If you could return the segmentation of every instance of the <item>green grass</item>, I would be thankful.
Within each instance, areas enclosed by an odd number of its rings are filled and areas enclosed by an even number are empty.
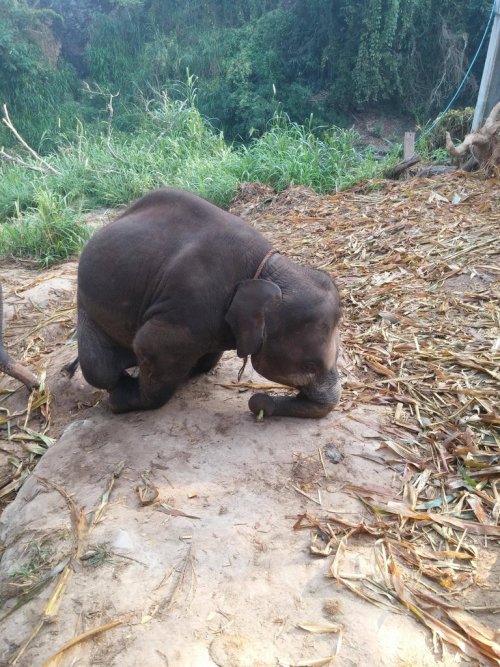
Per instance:
[[[90,546],[85,556],[84,561],[87,566],[95,568],[103,566],[106,563],[111,561],[113,554],[110,547],[109,543],[102,543]]]
[[[31,584],[38,579],[40,573],[48,568],[53,557],[54,551],[45,540],[37,540],[28,546],[25,561],[17,565],[14,570],[10,572],[9,577],[23,587]]]
[[[362,152],[356,146],[357,136],[355,132],[335,127],[323,129],[320,136],[309,127],[290,122],[284,114],[276,114],[268,131],[249,146],[241,148],[240,181],[257,181],[269,184],[279,191],[284,189],[291,184],[303,184],[323,193],[340,191],[362,180],[374,177],[381,174],[381,164],[376,161],[374,155],[369,151]]]
[[[18,166],[12,165],[7,165],[0,168],[0,221],[4,221],[16,215],[17,211],[27,208],[33,203],[34,190],[33,186],[34,176],[34,172]]]
[[[380,175],[389,160],[378,164],[371,153],[361,151],[356,145],[357,136],[354,132],[333,127],[314,131],[311,124],[303,126],[290,122],[285,113],[277,113],[270,122],[268,131],[245,146],[228,145],[221,134],[202,118],[196,106],[196,92],[190,79],[187,100],[172,99],[164,93],[159,93],[140,109],[130,110],[136,121],[134,134],[115,132],[108,137],[107,127],[85,126],[76,119],[74,132],[58,137],[56,150],[44,158],[58,173],[41,173],[3,162],[0,168],[0,227],[0,254],[32,258],[44,267],[77,254],[90,234],[89,228],[80,221],[82,213],[101,207],[117,207],[128,203],[154,188],[169,185],[192,191],[222,207],[227,207],[235,195],[238,184],[245,181],[258,181],[282,190],[291,184],[304,184],[324,193],[342,190],[362,180]],[[23,154],[24,161],[33,164],[33,158]]]
[[[33,259],[41,266],[48,266],[66,259],[77,253],[85,242],[90,236],[90,228],[77,220],[77,214],[75,210],[67,206],[65,198],[56,193],[45,190],[36,190],[34,194],[34,207],[18,214],[16,218],[0,226],[0,253],[7,255]]]

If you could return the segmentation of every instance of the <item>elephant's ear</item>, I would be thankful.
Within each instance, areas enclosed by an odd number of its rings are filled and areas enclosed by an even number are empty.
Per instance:
[[[266,315],[280,303],[282,296],[280,288],[275,284],[266,280],[250,279],[239,283],[230,306],[224,318],[231,328],[236,339],[238,357],[242,358],[257,353],[262,345],[266,326]]]

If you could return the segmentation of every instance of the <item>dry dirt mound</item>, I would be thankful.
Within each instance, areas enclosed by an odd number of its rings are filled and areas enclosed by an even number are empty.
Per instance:
[[[343,333],[345,389],[340,408],[321,422],[275,418],[258,425],[245,407],[251,389],[264,381],[248,370],[239,386],[235,381],[239,363],[228,353],[213,374],[191,381],[161,411],[113,417],[102,398],[79,377],[69,382],[59,372],[76,352],[69,341],[74,325],[74,262],[43,274],[4,264],[1,275],[8,307],[6,325],[11,353],[46,371],[46,391],[32,395],[29,405],[23,389],[1,395],[0,496],[22,489],[0,517],[1,558],[0,567],[0,662],[29,666],[56,664],[50,658],[71,641],[57,664],[219,666],[321,665],[335,658],[338,665],[453,665],[465,661],[498,665],[499,651],[495,612],[499,610],[499,449],[497,404],[499,387],[498,239],[500,216],[498,181],[456,176],[399,183],[373,183],[327,198],[300,187],[278,194],[255,184],[244,188],[233,209],[267,234],[277,249],[296,260],[331,272],[341,287],[346,314]],[[2,378],[2,387],[16,388],[15,382]]]

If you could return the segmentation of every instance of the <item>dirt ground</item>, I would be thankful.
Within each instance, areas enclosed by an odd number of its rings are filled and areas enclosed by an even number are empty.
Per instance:
[[[403,432],[395,422],[393,405],[355,400],[352,387],[370,377],[370,368],[357,364],[344,336],[342,363],[346,391],[338,409],[321,421],[272,418],[258,424],[246,407],[253,385],[269,384],[249,367],[236,387],[240,360],[228,352],[214,371],[187,383],[166,406],[157,411],[116,416],[109,412],[104,393],[87,386],[79,371],[71,381],[60,371],[77,353],[73,341],[76,261],[43,272],[6,262],[0,265],[4,290],[6,340],[11,351],[45,374],[50,398],[32,411],[26,424],[27,391],[3,376],[0,387],[17,391],[0,395],[0,417],[6,414],[0,435],[0,482],[10,474],[18,496],[8,495],[0,523],[0,663],[34,667],[45,665],[223,667],[319,666],[329,664],[391,667],[498,663],[460,654],[426,628],[387,590],[383,594],[391,604],[376,604],[348,589],[362,580],[380,581],[380,567],[370,533],[342,542],[342,563],[338,538],[325,545],[321,531],[311,530],[310,519],[331,517],[350,526],[373,525],[373,512],[352,487],[366,485],[397,497],[409,466],[386,445]],[[488,645],[498,643],[499,538],[466,536],[473,540],[480,575],[449,593],[448,601],[471,610],[481,607],[480,621],[492,629]],[[278,247],[301,261],[323,266],[325,255],[306,248],[311,234],[322,235],[323,220],[304,205],[299,217],[310,220],[307,234],[287,235],[281,226]],[[277,230],[264,214],[275,194],[257,185],[242,192],[235,209],[273,239]],[[494,289],[494,270],[474,276],[455,273],[453,279],[483,280],[482,287]],[[74,637],[78,642],[51,660]],[[47,450],[40,459],[34,443]],[[306,239],[298,252],[297,239]]]

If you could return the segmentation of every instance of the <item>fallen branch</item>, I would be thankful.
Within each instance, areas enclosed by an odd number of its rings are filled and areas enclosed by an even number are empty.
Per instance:
[[[4,148],[0,148],[0,158],[3,158],[4,160],[13,162],[18,165],[24,168],[39,172],[40,173],[47,173],[46,170],[34,165],[29,164],[17,156],[13,156],[5,152]]]
[[[431,165],[419,169],[415,175],[418,177],[433,177],[438,176],[449,173],[455,172],[457,168],[447,165]]]
[[[7,127],[11,131],[22,146],[31,154],[34,159],[45,167],[45,170],[55,175],[61,175],[58,171],[44,160],[35,150],[31,148],[21,136],[14,126],[10,118],[6,103],[3,106],[3,112],[4,116],[2,121]]]
[[[415,155],[402,161],[395,166],[384,173],[384,177],[390,179],[396,179],[409,168],[421,161],[421,157]]]

